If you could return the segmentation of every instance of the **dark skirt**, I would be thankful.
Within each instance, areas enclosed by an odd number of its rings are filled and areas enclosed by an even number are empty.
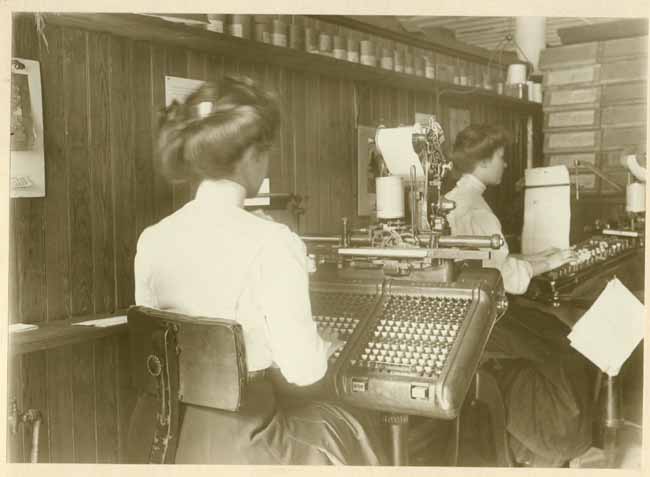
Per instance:
[[[268,379],[249,384],[247,391],[247,399],[240,411],[235,413],[194,406],[183,406],[183,415],[175,462],[179,464],[244,464],[357,465],[386,465],[387,461],[378,421],[374,415],[349,410],[337,404],[317,401],[296,401],[288,405],[278,405],[272,383]],[[140,396],[134,411],[129,432],[129,463],[146,463],[153,434],[153,415],[157,406],[152,396]]]
[[[502,360],[503,372],[499,373],[498,377],[505,401],[507,413],[507,429],[511,438],[511,448],[517,461],[537,466],[557,466],[584,453],[590,447],[592,440],[593,403],[591,399],[594,374],[594,367],[581,355],[572,348],[567,337],[569,330],[555,318],[530,309],[512,307],[509,312],[495,327],[485,350],[505,355],[510,359]]]

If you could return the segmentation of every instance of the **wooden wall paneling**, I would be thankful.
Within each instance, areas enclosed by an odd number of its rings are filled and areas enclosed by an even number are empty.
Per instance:
[[[96,400],[96,408],[95,418],[97,434],[97,463],[119,463],[118,411],[118,385],[116,371],[119,365],[118,359],[117,340],[113,337],[94,341],[94,392]]]
[[[285,69],[279,69],[279,93],[283,103],[283,119],[281,127],[280,135],[282,143],[282,176],[284,179],[284,192],[295,193],[296,187],[296,177],[293,132],[295,125],[294,119],[291,113],[293,106],[293,73]]]
[[[223,57],[219,56],[209,55],[206,60],[206,79],[212,81],[218,80],[223,77],[223,72],[224,68],[223,63]]]
[[[269,166],[271,181],[271,188],[272,192],[292,192],[292,181],[288,158],[289,151],[288,150],[285,132],[287,126],[286,122],[287,118],[285,114],[281,126],[271,151],[271,161]],[[284,69],[273,65],[269,65],[265,67],[265,86],[279,97],[282,109],[286,111],[288,106],[286,96],[283,91],[284,87]]]
[[[205,81],[207,80],[206,73],[207,54],[191,50],[187,52],[187,77],[193,79]],[[200,180],[192,180],[189,185],[189,199],[194,198]]]
[[[21,361],[22,357],[18,356],[11,356],[8,362],[7,369],[8,374],[7,389],[7,405],[10,410],[13,403],[15,403],[18,412],[22,412],[24,407],[22,392],[23,381]],[[6,440],[7,438],[7,462],[12,463],[20,463],[25,461],[24,438],[25,426],[18,421],[15,434],[11,432],[10,427],[7,427]],[[27,459],[29,459],[29,446],[27,449]]]
[[[340,122],[341,138],[340,142],[342,159],[341,170],[341,174],[344,179],[342,193],[344,197],[343,202],[345,205],[345,213],[349,219],[349,223],[352,227],[360,221],[357,215],[357,165],[356,134],[354,122],[354,113],[355,109],[354,102],[354,82],[347,80],[342,80],[340,86],[341,121]]]
[[[115,367],[115,377],[117,396],[117,418],[118,434],[119,456],[119,462],[126,462],[127,450],[127,438],[130,419],[136,402],[136,393],[132,385],[130,372],[131,368],[129,344],[128,337],[123,336],[111,338],[112,345],[117,351],[117,364]]]
[[[353,84],[356,89],[356,106],[358,109],[358,118],[356,118],[358,122],[355,126],[361,125],[372,126],[373,117],[372,106],[371,89],[368,83],[357,82]]]
[[[9,324],[21,322],[20,307],[18,306],[19,300],[19,284],[17,279],[18,275],[17,258],[17,229],[15,225],[17,221],[17,217],[15,207],[15,201],[9,201],[9,234],[8,277],[8,320]]]
[[[148,42],[136,41],[133,45],[132,64],[131,69],[133,90],[132,97],[134,115],[133,120],[134,139],[135,205],[136,214],[135,219],[135,226],[136,238],[148,226],[154,223],[156,218],[154,199],[154,174],[152,156],[153,152],[151,139],[153,132],[153,128],[151,111],[153,107],[152,100],[152,71],[151,67],[152,55],[151,47]]]
[[[71,313],[70,292],[69,234],[70,230],[68,212],[69,205],[68,190],[68,160],[64,151],[65,131],[62,126],[64,122],[64,96],[62,92],[64,88],[63,67],[64,49],[62,28],[51,25],[47,30],[48,48],[40,41],[41,72],[43,101],[46,187],[45,212],[45,254],[47,321],[67,318]]]
[[[50,430],[49,434],[50,450],[50,462],[55,463],[67,463],[74,462],[74,441],[71,427],[73,422],[73,412],[74,406],[72,388],[72,370],[71,365],[73,356],[70,347],[64,347],[47,350],[47,370],[46,375]]]
[[[320,77],[310,73],[305,75],[306,82],[305,93],[305,138],[306,144],[304,160],[306,171],[306,183],[308,199],[304,223],[306,232],[323,232],[320,228],[321,200],[319,183],[325,178],[319,176],[321,172],[319,167],[320,153],[320,141],[319,120],[321,115],[320,104]]]
[[[16,275],[12,277],[17,283],[16,303],[20,320],[27,323],[44,321],[46,314],[46,302],[44,298],[46,289],[45,272],[45,200],[41,198],[20,198],[11,200],[14,204],[13,209],[15,214],[12,221],[14,235]],[[13,51],[15,56],[27,59],[39,60],[39,50],[33,17],[18,18],[14,26],[14,36]]]
[[[187,51],[176,47],[169,47],[167,50],[167,75],[186,78],[187,76]],[[173,205],[174,211],[178,209],[191,199],[191,185],[187,182],[185,183],[173,184],[172,188],[173,192]]]
[[[97,461],[96,411],[95,404],[94,359],[93,342],[86,342],[81,344],[70,346],[70,352],[72,359],[68,364],[72,371],[72,385],[74,413],[73,419],[74,461],[78,463],[93,463]]]
[[[38,463],[45,463],[50,462],[50,408],[47,377],[47,359],[46,352],[42,351],[22,355],[22,396],[23,410],[30,409],[35,409],[40,411],[42,418],[39,434],[39,442]],[[31,448],[32,430],[31,426],[26,428],[23,435],[24,443],[23,447],[27,450],[25,456],[27,460],[29,456],[27,453]]]
[[[111,37],[110,101],[111,153],[113,167],[115,235],[116,273],[116,305],[118,309],[126,308],[134,303],[133,259],[135,255],[136,245],[135,184],[133,113],[132,79],[131,68],[132,42],[116,37]]]
[[[223,56],[223,75],[226,76],[230,75],[231,76],[235,76],[239,75],[239,71],[240,61],[239,59],[233,56]]]
[[[91,171],[92,163],[89,153],[89,131],[91,127],[88,106],[89,85],[88,68],[87,33],[80,30],[70,29],[64,31],[64,80],[65,128],[66,132],[65,153],[69,160],[69,189],[70,245],[71,311],[72,315],[85,315],[93,312],[92,214],[91,209]]]
[[[111,140],[110,121],[110,98],[109,85],[110,63],[110,36],[106,34],[91,33],[88,38],[89,99],[89,110],[91,114],[90,142],[89,147],[92,164],[91,190],[93,245],[93,282],[94,288],[93,299],[94,313],[107,313],[115,310],[115,285],[114,216],[112,196],[113,190],[113,172],[110,149]]]
[[[334,79],[328,84],[326,95],[328,99],[327,126],[325,133],[329,179],[329,213],[328,228],[333,234],[341,230],[341,217],[347,216],[345,199],[346,167],[344,152],[342,146],[342,123],[341,119],[342,105],[340,93],[341,89],[341,80]]]
[[[332,168],[334,148],[333,149],[332,124],[331,116],[332,114],[332,99],[333,79],[321,77],[319,94],[320,100],[319,113],[317,117],[318,123],[318,151],[317,162],[318,178],[316,186],[319,194],[320,204],[319,231],[326,233],[334,232],[332,221],[332,215],[333,197],[331,197]]]
[[[393,101],[392,110],[396,120],[395,126],[413,124],[413,117],[409,117],[409,91],[405,89],[395,89],[392,99]]]
[[[152,152],[153,186],[153,203],[155,214],[155,222],[169,215],[173,212],[173,193],[171,184],[163,177],[157,164],[158,159],[155,152],[157,147],[157,143],[158,125],[165,107],[165,77],[167,69],[166,62],[166,49],[162,46],[156,44],[152,44],[151,49],[151,60],[150,64],[151,68],[151,122],[152,126],[151,133]]]
[[[306,135],[306,123],[309,113],[306,108],[307,91],[306,84],[307,82],[305,73],[299,72],[293,72],[291,79],[292,86],[291,91],[292,99],[287,109],[288,115],[292,117],[293,124],[289,132],[293,146],[293,167],[295,180],[294,193],[302,197],[301,207],[306,208],[306,213],[299,218],[298,229],[298,233],[304,233],[307,229],[307,219],[311,205],[311,193],[307,180],[307,155],[308,141]]]

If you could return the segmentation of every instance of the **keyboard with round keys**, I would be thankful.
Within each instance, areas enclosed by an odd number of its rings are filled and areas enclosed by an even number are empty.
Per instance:
[[[351,365],[376,373],[396,374],[405,376],[434,377],[440,375],[470,306],[472,298],[460,297],[436,297],[401,295],[388,297],[373,326],[367,331],[367,343],[351,360]]]
[[[336,361],[339,357],[343,348],[356,329],[360,321],[367,316],[374,307],[377,301],[377,295],[368,293],[353,293],[314,291],[310,292],[313,319],[317,324],[319,331],[323,329],[336,332],[343,343],[330,358],[330,362]]]

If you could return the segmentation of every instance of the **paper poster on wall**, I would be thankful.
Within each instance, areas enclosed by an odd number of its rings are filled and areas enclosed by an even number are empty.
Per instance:
[[[42,96],[40,70],[40,62],[13,57],[11,71],[10,138],[10,172],[11,182],[10,197],[14,198],[23,197],[45,197],[45,161],[44,157]]]
[[[373,215],[376,211],[376,199],[375,180],[379,173],[380,166],[378,162],[380,157],[372,152],[374,148],[369,141],[374,140],[376,129],[377,128],[359,125],[357,129],[357,161],[358,165],[357,174],[357,211],[359,216],[368,216]]]
[[[171,76],[165,76],[165,102],[166,106],[170,106],[173,100],[180,102],[184,102],[187,97],[202,85],[203,85],[205,81]]]

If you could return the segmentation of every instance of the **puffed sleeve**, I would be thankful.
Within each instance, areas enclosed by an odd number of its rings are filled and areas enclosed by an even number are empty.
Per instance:
[[[316,325],[312,318],[308,286],[308,278],[306,250],[304,245],[298,237],[287,229],[281,229],[269,237],[260,255],[261,265],[261,287],[259,300],[266,318],[266,325],[273,358],[287,381],[300,385],[312,384],[323,377],[327,369],[327,345],[318,334]]]
[[[497,269],[501,272],[506,292],[512,294],[523,294],[527,289],[533,274],[532,267],[529,262],[511,257],[507,246],[505,243],[504,246],[497,250],[492,250],[492,258],[484,264],[486,266]],[[489,211],[485,210],[475,210],[471,215],[470,226],[474,235],[487,235],[498,234],[503,237],[500,223],[497,217]]]
[[[135,299],[135,304],[141,306],[145,306],[153,308],[158,308],[158,303],[154,293],[152,284],[151,261],[149,257],[151,244],[148,239],[149,232],[146,228],[141,234],[138,240],[134,262]]]

